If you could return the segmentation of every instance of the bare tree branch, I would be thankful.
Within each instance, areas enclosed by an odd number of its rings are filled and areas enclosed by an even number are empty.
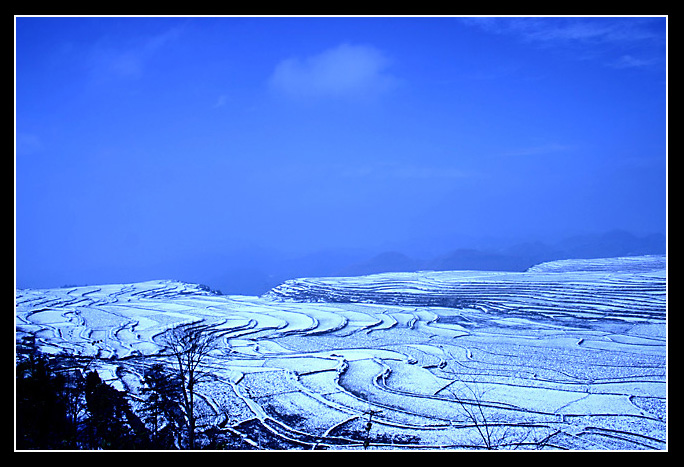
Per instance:
[[[187,425],[188,447],[193,450],[195,446],[195,431],[196,425],[195,398],[197,385],[208,375],[201,371],[200,367],[212,351],[218,348],[220,340],[224,333],[215,326],[201,321],[188,325],[178,326],[167,331],[162,340],[166,348],[174,358],[181,383],[182,403]]]

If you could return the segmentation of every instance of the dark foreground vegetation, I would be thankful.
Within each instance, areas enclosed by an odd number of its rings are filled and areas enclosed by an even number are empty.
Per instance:
[[[211,348],[214,339],[200,326],[169,334],[169,345],[176,349],[169,354],[178,362],[175,368],[161,364],[151,357],[144,362],[144,380],[140,394],[132,395],[114,388],[102,380],[97,372],[90,367],[94,359],[64,355],[48,355],[40,353],[31,342],[17,347],[15,410],[16,418],[15,447],[19,450],[86,450],[109,449],[115,450],[220,449],[245,449],[241,439],[227,440],[225,436],[219,441],[213,427],[198,426],[198,417],[195,413],[194,388],[203,375],[196,369],[201,360]]]
[[[173,449],[182,430],[181,418],[176,401],[176,387],[163,376],[161,369],[153,367],[146,376],[150,384],[146,389],[147,395],[141,402],[141,416],[135,415],[128,396],[102,381],[97,372],[88,370],[84,363],[68,357],[51,357],[32,351],[22,357],[16,368],[16,448],[20,450],[40,449],[44,450],[67,449]]]

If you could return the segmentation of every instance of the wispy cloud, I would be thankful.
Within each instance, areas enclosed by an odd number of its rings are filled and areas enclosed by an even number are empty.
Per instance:
[[[573,149],[572,146],[555,143],[537,145],[519,148],[515,149],[499,154],[499,156],[508,157],[540,156],[563,153]]]
[[[352,179],[400,180],[406,181],[453,180],[472,178],[480,176],[476,172],[456,167],[419,164],[401,164],[397,162],[375,162],[377,163],[357,164],[351,164],[336,168],[335,172],[342,177]]]
[[[638,68],[647,67],[652,65],[658,61],[654,58],[646,59],[642,58],[638,58],[628,54],[626,54],[613,61],[606,64],[613,68]]]
[[[228,100],[227,96],[225,95],[220,95],[213,106],[213,108],[219,108],[223,107],[227,104]]]
[[[20,132],[16,134],[15,141],[15,148],[17,155],[29,155],[37,153],[43,149],[43,145],[40,139],[36,134]]]
[[[100,42],[94,44],[89,56],[91,73],[93,77],[99,80],[115,78],[120,79],[138,79],[143,75],[146,64],[151,58],[170,43],[176,40],[181,33],[182,27],[175,27],[155,35],[139,38],[126,46],[114,45],[108,42],[107,38],[103,38]]]
[[[659,39],[662,35],[653,29],[654,21],[658,18],[582,17],[483,17],[479,18],[465,18],[463,23],[479,27],[488,32],[499,34],[509,34],[516,35],[527,41],[543,43],[554,42],[599,42],[603,43],[630,42]]]
[[[275,67],[269,81],[272,88],[289,96],[306,98],[335,97],[362,97],[375,96],[388,90],[397,84],[397,80],[388,70],[391,62],[384,53],[374,47],[362,45],[351,45],[345,43],[312,56],[301,58],[289,58],[282,61]]]
[[[541,47],[554,48],[560,47],[569,48],[577,52],[576,57],[582,59],[591,58],[598,59],[608,66],[613,66],[622,63],[622,68],[653,65],[659,61],[654,57],[662,55],[665,38],[664,19],[644,17],[484,17],[480,18],[464,18],[463,23],[470,26],[477,27],[488,33],[510,36],[523,42]]]

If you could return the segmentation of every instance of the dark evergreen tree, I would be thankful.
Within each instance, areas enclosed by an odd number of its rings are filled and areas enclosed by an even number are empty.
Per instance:
[[[74,412],[73,394],[75,389],[67,384],[68,380],[64,375],[57,372],[55,361],[33,350],[22,357],[16,367],[16,449],[68,449],[76,447],[77,421]]]
[[[20,450],[37,449],[45,450],[60,449],[113,449],[168,448],[173,447],[173,436],[181,431],[183,415],[179,406],[177,393],[161,380],[153,386],[160,395],[158,406],[165,420],[173,421],[159,429],[156,438],[152,441],[150,432],[131,407],[128,396],[103,382],[96,371],[89,371],[84,378],[85,369],[92,363],[92,359],[84,361],[75,357],[62,355],[56,356],[41,354],[33,343],[17,345],[15,408],[15,447]],[[155,447],[157,441],[162,444]]]
[[[157,363],[144,372],[144,385],[142,392],[144,397],[140,411],[144,422],[150,432],[150,440],[155,449],[174,449],[174,440],[178,439],[179,446],[184,422],[182,410],[180,405],[181,391],[180,382],[177,376],[168,372],[162,364]]]
[[[90,371],[85,378],[85,397],[89,416],[86,421],[88,437],[92,449],[132,449],[149,447],[148,433],[141,421],[135,416],[123,394],[102,381],[96,371]]]

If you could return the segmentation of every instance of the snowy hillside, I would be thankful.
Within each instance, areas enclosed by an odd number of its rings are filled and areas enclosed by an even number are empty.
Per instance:
[[[369,449],[472,449],[485,447],[529,449],[662,449],[666,448],[666,280],[664,255],[598,260],[573,260],[544,263],[521,273],[476,271],[393,273],[341,278],[305,278],[285,282],[261,297],[216,295],[198,285],[163,281],[39,290],[16,290],[16,342],[33,341],[44,352],[92,357],[91,364],[108,383],[133,395],[140,394],[142,370],[153,362],[173,363],[163,355],[162,333],[185,324],[203,321],[221,331],[222,344],[205,367],[213,376],[200,387],[203,421],[214,425],[225,438],[238,439],[246,447],[280,449],[363,449],[365,439]],[[483,439],[481,427],[487,426],[488,442]],[[370,410],[376,411],[367,430]]]
[[[665,305],[665,256],[644,256],[594,260],[568,260],[543,263],[524,273],[477,271],[429,271],[417,273],[390,273],[344,278],[310,278],[290,280],[268,292],[265,296],[274,299],[313,302],[369,303],[414,306],[437,306],[455,308],[475,308],[485,312],[501,312],[523,316],[534,315],[538,319],[545,317],[567,320],[582,318],[641,318],[664,319]]]
[[[581,260],[573,259],[545,262],[534,266],[528,269],[528,272],[571,272],[575,271],[594,272],[639,273],[646,273],[650,272],[662,274],[666,268],[666,257],[663,255],[646,255],[642,256],[630,256],[610,258],[585,259]]]

